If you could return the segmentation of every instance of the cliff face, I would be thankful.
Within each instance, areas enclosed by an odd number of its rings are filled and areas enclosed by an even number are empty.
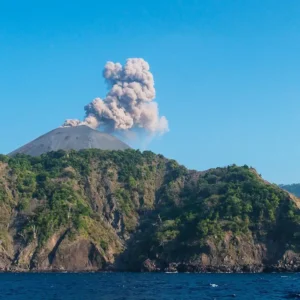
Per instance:
[[[52,152],[39,157],[17,156],[13,158],[0,155],[0,270],[23,271],[33,270],[40,271],[60,270],[75,271],[106,270],[151,271],[233,271],[300,270],[300,211],[296,204],[298,200],[276,186],[263,181],[252,168],[235,166],[213,169],[203,172],[189,171],[175,162],[149,152],[142,153],[133,150],[117,151],[85,150],[78,152]]]

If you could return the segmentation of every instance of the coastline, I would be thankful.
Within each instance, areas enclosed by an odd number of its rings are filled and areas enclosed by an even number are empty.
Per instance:
[[[28,269],[14,268],[0,269],[0,274],[7,273],[28,273],[32,274],[47,273],[154,273],[177,274],[258,274],[281,273],[296,273],[300,272],[300,266],[286,266],[266,265],[262,265],[230,266],[224,266],[226,265],[215,267],[217,266],[186,266],[178,265],[176,269],[174,267],[162,269],[158,268],[149,270],[143,268],[140,270],[126,269],[122,268],[118,269],[114,268],[98,269],[70,269],[70,270],[54,268],[52,269]]]

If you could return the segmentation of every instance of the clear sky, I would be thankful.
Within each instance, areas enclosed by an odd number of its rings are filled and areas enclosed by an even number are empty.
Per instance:
[[[239,165],[247,164],[256,168],[267,180],[277,183],[300,182],[300,140],[298,136],[300,129],[300,1],[296,0],[221,0],[217,1],[165,0],[137,1],[133,0],[97,1],[34,1],[13,0],[0,2],[0,153],[6,153],[59,126],[67,118],[83,118],[83,106],[97,96],[105,97],[106,89],[101,72],[107,60],[123,62],[130,57],[141,57],[149,62],[155,81],[160,112],[169,119],[170,132],[149,145],[150,150],[175,159],[190,168],[201,170],[235,163]]]

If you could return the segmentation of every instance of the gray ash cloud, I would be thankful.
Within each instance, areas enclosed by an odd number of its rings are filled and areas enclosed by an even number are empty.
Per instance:
[[[72,119],[66,120],[63,126],[74,126],[87,125],[93,128],[100,128],[105,131],[111,132],[118,131],[127,131],[136,129],[143,130],[151,135],[162,134],[168,132],[168,121],[165,116],[160,116],[157,102],[154,101],[156,94],[154,86],[154,80],[148,63],[143,58],[128,58],[124,66],[119,63],[107,62],[102,73],[108,86],[109,90],[105,98],[95,98],[92,102],[85,106],[86,117],[83,121]]]

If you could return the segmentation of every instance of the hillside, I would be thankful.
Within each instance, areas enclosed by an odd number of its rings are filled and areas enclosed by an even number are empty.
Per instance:
[[[263,181],[255,171],[247,167],[231,166],[213,169],[204,172],[190,171],[173,161],[147,151],[143,153],[133,150],[117,151],[84,150],[77,152],[51,152],[38,157],[18,155],[14,157],[0,156],[0,270],[33,271],[63,270],[73,271],[104,270],[151,271],[247,271],[300,270],[300,212],[290,195],[276,186]]]
[[[282,184],[278,186],[282,187],[281,188],[293,194],[298,197],[300,197],[300,184],[294,184],[284,185]]]

